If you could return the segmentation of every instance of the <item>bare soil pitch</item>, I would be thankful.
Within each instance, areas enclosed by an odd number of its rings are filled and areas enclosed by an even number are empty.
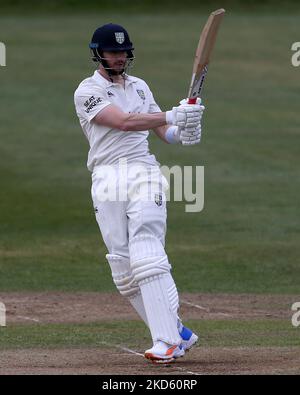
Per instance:
[[[159,366],[151,364],[141,356],[117,347],[110,349],[105,348],[43,349],[9,350],[2,351],[0,355],[0,374],[185,374],[189,375],[198,374],[300,374],[300,348],[275,348],[270,347],[248,348],[207,348],[202,346],[191,351],[177,362],[168,366]],[[130,304],[116,293],[107,294],[99,293],[0,293],[0,301],[5,303],[7,310],[7,325],[14,323],[83,323],[94,322],[103,320],[138,319]],[[182,293],[181,298],[181,315],[184,320],[191,319],[229,319],[256,319],[268,317],[274,319],[290,319],[291,315],[290,310],[292,304],[295,300],[295,296],[267,295],[215,295]]]
[[[0,293],[0,301],[5,303],[7,310],[7,321],[13,323],[31,323],[36,320],[45,323],[86,323],[104,320],[125,319],[135,319],[139,318],[128,301],[117,293],[71,293],[46,292],[42,293]],[[290,319],[291,315],[291,306],[296,300],[294,295],[259,295],[243,294],[237,295],[180,293],[181,302],[180,313],[184,319],[255,319],[263,318]]]
[[[299,374],[300,358],[300,350],[280,349],[280,355],[276,348],[207,348],[202,347],[191,351],[188,355],[175,363],[167,366],[154,365],[147,361],[143,357],[116,350],[109,351],[105,349],[67,349],[47,350],[41,349],[10,351],[1,352],[0,359],[0,374],[76,374],[112,374],[116,375],[127,374],[137,375],[142,374],[164,374],[173,375],[182,374],[186,375],[201,374]]]

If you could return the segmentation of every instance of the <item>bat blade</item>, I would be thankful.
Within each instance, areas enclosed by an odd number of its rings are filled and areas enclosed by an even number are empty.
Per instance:
[[[192,104],[196,103],[197,97],[201,96],[200,95],[204,80],[207,73],[209,63],[212,51],[213,50],[217,34],[220,24],[224,15],[225,11],[224,9],[219,9],[211,13],[201,33],[196,53],[194,62],[191,82],[188,94],[188,103]]]

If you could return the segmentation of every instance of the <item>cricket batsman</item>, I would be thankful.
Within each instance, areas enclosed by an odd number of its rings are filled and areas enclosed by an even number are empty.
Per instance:
[[[103,239],[108,251],[106,258],[110,266],[114,283],[121,294],[128,299],[135,310],[150,330],[153,343],[151,348],[145,351],[145,358],[157,363],[168,363],[185,354],[198,340],[198,336],[183,325],[178,315],[179,301],[178,292],[171,273],[171,267],[165,249],[166,221],[167,217],[165,193],[168,187],[168,182],[162,174],[155,156],[149,152],[148,139],[150,129],[165,143],[191,145],[199,143],[201,138],[201,119],[204,107],[199,104],[189,105],[185,99],[177,106],[164,113],[156,103],[148,86],[142,79],[129,75],[127,72],[133,61],[133,45],[126,30],[122,26],[110,23],[100,27],[94,32],[90,45],[93,61],[97,63],[97,68],[92,76],[83,80],[76,89],[74,97],[77,116],[90,147],[88,155],[87,167],[92,174],[92,187],[91,191],[96,217]],[[117,192],[112,199],[107,197],[107,191],[113,186]]]

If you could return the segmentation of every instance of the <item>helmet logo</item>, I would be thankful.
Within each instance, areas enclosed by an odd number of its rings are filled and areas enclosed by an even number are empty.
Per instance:
[[[123,44],[125,40],[125,37],[123,32],[115,32],[115,36],[116,40],[119,44]]]

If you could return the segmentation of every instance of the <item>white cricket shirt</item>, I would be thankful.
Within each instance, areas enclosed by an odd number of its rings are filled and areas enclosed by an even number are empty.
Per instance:
[[[128,163],[139,162],[146,163],[150,165],[159,165],[154,155],[150,154],[147,137],[150,131],[137,132],[133,131],[123,131],[96,124],[93,120],[97,113],[110,104],[117,106],[124,112],[129,113],[150,113],[161,112],[160,108],[155,102],[151,91],[146,83],[141,79],[131,76],[126,76],[125,83],[125,88],[117,83],[112,83],[101,76],[96,69],[93,76],[82,81],[76,90],[74,96],[76,111],[83,131],[89,142],[90,148],[88,155],[87,167],[92,172],[95,166],[117,164],[120,158],[126,158]]]

